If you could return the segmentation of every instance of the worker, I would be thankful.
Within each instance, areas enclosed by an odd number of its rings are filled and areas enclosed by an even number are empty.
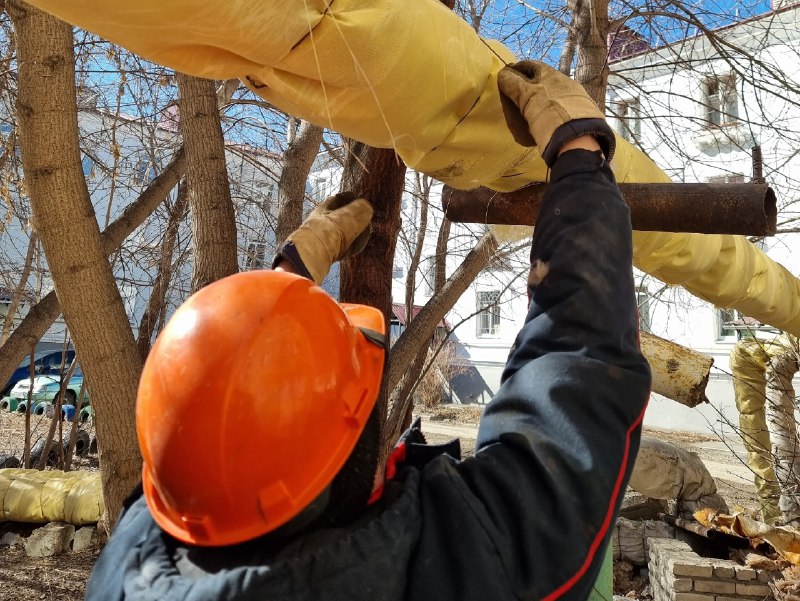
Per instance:
[[[784,333],[766,341],[747,334],[733,346],[730,356],[730,365],[732,373],[736,406],[739,413],[739,431],[747,451],[747,463],[754,475],[756,489],[761,502],[760,518],[767,523],[800,526],[800,458],[798,454],[797,424],[795,418],[795,396],[792,380],[798,369],[798,339]]]
[[[386,351],[386,327],[380,313],[368,307],[338,304],[318,286],[333,263],[363,243],[372,212],[368,201],[339,194],[315,210],[279,251],[274,271],[241,273],[206,286],[180,307],[156,342],[145,365],[137,398],[137,429],[144,462],[142,488],[129,501],[89,580],[86,598],[107,601],[149,599],[410,599],[419,600],[586,599],[598,574],[638,448],[641,421],[650,389],[650,370],[639,349],[632,267],[631,219],[608,163],[615,149],[614,134],[580,85],[540,62],[525,62],[504,68],[498,78],[508,124],[520,144],[537,145],[551,169],[551,181],[541,206],[531,252],[530,303],[525,322],[510,352],[501,385],[480,421],[475,456],[460,461],[454,446],[427,446],[418,423],[406,433],[388,462],[385,477],[376,478],[380,426],[377,399]]]

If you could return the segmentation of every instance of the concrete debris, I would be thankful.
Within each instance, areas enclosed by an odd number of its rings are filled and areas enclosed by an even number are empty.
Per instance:
[[[6,532],[0,539],[0,546],[13,546],[24,543],[24,539],[19,534],[12,532]]]
[[[69,550],[70,543],[75,533],[75,527],[69,524],[54,522],[48,524],[41,528],[34,530],[25,543],[25,554],[32,557],[49,557],[54,556]]]
[[[98,544],[97,531],[95,527],[85,526],[80,528],[76,531],[72,540],[72,550],[76,552],[82,551],[90,548]]]

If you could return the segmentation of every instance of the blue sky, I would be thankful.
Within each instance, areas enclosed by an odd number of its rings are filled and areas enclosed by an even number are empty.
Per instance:
[[[488,10],[482,24],[482,34],[487,37],[499,39],[521,57],[542,58],[550,62],[556,62],[561,53],[565,30],[562,23],[569,20],[565,0],[495,0]],[[669,11],[683,18],[655,17],[637,17],[629,20],[628,24],[647,37],[651,44],[656,45],[672,42],[697,33],[697,29],[685,21],[697,18],[705,27],[716,28],[771,11],[770,0],[745,1],[737,0],[696,0],[676,1],[670,4],[667,0],[611,0],[611,18],[627,16],[635,10],[652,10],[655,6],[660,12]]]

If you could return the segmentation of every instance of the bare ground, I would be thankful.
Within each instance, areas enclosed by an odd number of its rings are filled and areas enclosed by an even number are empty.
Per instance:
[[[98,549],[77,553],[71,552],[52,558],[32,558],[25,556],[21,547],[2,546],[0,550],[0,601],[69,601],[82,599],[91,569],[99,553]],[[419,415],[423,418],[423,429],[430,443],[441,443],[456,437],[461,438],[463,456],[474,454],[476,430],[484,407],[476,406],[444,406],[431,410],[420,411]],[[646,430],[647,434],[698,452],[703,459],[733,467],[741,467],[741,463],[734,453],[719,449],[703,448],[703,444],[718,440],[714,436],[654,430]],[[0,412],[0,456],[11,454],[21,458],[24,436],[24,416]],[[729,503],[752,508],[756,506],[756,499],[752,485],[741,478],[726,479],[717,477],[719,491]],[[616,566],[615,581],[621,586],[615,590],[635,590],[639,599],[644,582],[637,569],[625,569],[629,566]],[[32,415],[32,444],[47,431],[49,419]],[[0,524],[0,535],[11,529],[25,536],[38,525]],[[77,460],[76,469],[97,469],[97,457],[91,456]],[[90,437],[95,434],[90,427]]]
[[[50,558],[28,558],[20,546],[11,547],[3,546],[0,550],[0,601],[31,601],[35,600],[56,601],[70,601],[83,599],[90,571],[99,554],[99,549],[68,553]]]
[[[82,599],[91,569],[99,554],[99,549],[67,553],[51,558],[34,558],[26,556],[20,545],[12,547],[0,545],[0,601],[70,601]],[[25,418],[23,414],[0,412],[0,457],[12,455],[21,460],[24,444]],[[31,414],[31,446],[47,434],[51,419]],[[25,537],[41,524],[0,523],[0,537],[10,530]],[[94,470],[98,469],[97,455],[90,455],[83,458],[74,458],[73,469]],[[81,427],[89,433],[90,438],[94,436],[94,427],[85,424]],[[64,434],[71,426],[71,422],[63,422]]]

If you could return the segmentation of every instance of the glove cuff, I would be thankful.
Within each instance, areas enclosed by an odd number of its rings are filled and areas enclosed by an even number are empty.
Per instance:
[[[313,281],[314,279],[301,258],[298,250],[293,241],[287,241],[278,250],[273,260],[272,265],[273,270],[283,260],[287,261],[292,267],[297,274]]]
[[[616,146],[615,134],[603,118],[583,118],[571,120],[561,125],[555,130],[542,154],[543,159],[548,166],[552,167],[558,156],[558,152],[564,144],[585,135],[590,135],[595,138],[603,151],[606,161],[610,162],[614,154]]]

